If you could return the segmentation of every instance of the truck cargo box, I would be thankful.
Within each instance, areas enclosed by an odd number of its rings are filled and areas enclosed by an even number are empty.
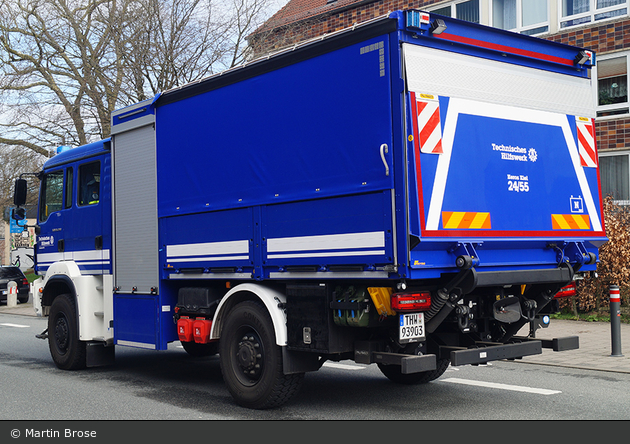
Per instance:
[[[480,284],[503,281],[495,272],[547,270],[533,280],[565,279],[559,264],[568,263],[593,270],[596,246],[605,240],[593,124],[593,98],[588,70],[595,56],[575,48],[497,30],[491,34],[478,25],[433,15],[447,27],[441,33],[430,31],[431,24],[413,20],[412,13],[380,20],[228,71],[196,83],[165,92],[129,119],[127,108],[113,114],[113,132],[127,131],[148,113],[155,119],[155,175],[157,224],[143,225],[143,236],[125,236],[125,249],[134,249],[133,240],[146,246],[147,226],[163,248],[159,259],[162,279],[296,279],[361,277],[370,279],[433,278],[457,271],[456,260],[459,255],[473,257]],[[583,52],[589,56],[580,65],[574,60]],[[119,152],[126,150],[122,137],[116,144]],[[120,282],[119,287],[138,287],[131,282]]]

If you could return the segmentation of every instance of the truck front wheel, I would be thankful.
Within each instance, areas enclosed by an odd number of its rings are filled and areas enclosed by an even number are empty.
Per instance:
[[[246,408],[263,409],[276,407],[285,403],[299,390],[304,377],[304,373],[287,375],[283,374],[282,350],[275,342],[274,328],[269,315],[264,307],[260,303],[253,301],[245,301],[235,306],[228,315],[222,330],[219,349],[219,356],[223,377],[229,391],[238,404]]]
[[[73,298],[68,294],[62,294],[55,298],[51,306],[48,321],[48,339],[50,352],[54,362],[58,368],[66,370],[72,370],[81,369],[86,367],[86,343],[81,341],[79,336],[76,305]]]

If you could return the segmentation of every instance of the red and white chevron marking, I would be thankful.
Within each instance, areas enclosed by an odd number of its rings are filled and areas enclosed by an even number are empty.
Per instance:
[[[420,147],[422,153],[443,154],[441,128],[439,108],[439,103],[436,97],[428,100],[421,97],[417,93],[416,98],[417,119],[418,125]]]
[[[590,119],[580,117],[576,117],[577,134],[578,142],[578,149],[580,156],[582,166],[586,167],[597,168],[597,156],[593,121]]]

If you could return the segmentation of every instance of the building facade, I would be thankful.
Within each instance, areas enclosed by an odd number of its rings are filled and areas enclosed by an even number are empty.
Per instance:
[[[385,14],[390,11],[416,8],[469,21],[589,49],[597,54],[597,65],[591,74],[595,78],[593,95],[597,105],[596,132],[600,163],[600,170],[603,196],[610,195],[616,200],[630,205],[630,104],[628,100],[628,71],[630,60],[630,17],[628,12],[629,0],[457,0],[453,1],[419,0],[291,0],[249,39],[256,54],[263,54],[351,26]]]

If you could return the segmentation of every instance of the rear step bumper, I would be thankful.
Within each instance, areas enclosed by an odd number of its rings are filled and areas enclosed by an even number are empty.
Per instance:
[[[524,337],[514,337],[511,343],[506,344],[487,342],[478,342],[470,348],[459,347],[441,346],[439,350],[439,359],[449,359],[452,366],[457,366],[473,364],[482,364],[493,361],[507,359],[518,359],[528,356],[541,354],[543,348],[549,348],[558,351],[574,350],[579,348],[579,340],[578,335],[547,340],[543,339],[535,339]],[[380,342],[362,341],[356,343],[354,359],[356,363],[365,364],[377,363],[401,366],[401,373],[406,374],[435,370],[437,366],[437,356],[433,354],[419,355],[410,355],[384,352],[380,351]]]
[[[354,359],[356,363],[365,364],[377,363],[401,366],[401,374],[408,374],[436,370],[437,366],[436,355],[432,354],[420,355],[414,355],[384,352],[380,350],[382,345],[378,342],[366,341],[358,341],[355,347],[355,357]]]
[[[451,365],[456,366],[472,364],[481,364],[493,361],[505,359],[518,359],[527,356],[541,354],[543,348],[549,348],[555,351],[565,351],[579,348],[579,338],[576,336],[557,338],[549,340],[535,339],[523,337],[513,338],[513,342],[505,344],[498,343],[478,342],[474,346],[469,348],[444,346],[440,347],[439,356],[443,359],[450,359]]]

